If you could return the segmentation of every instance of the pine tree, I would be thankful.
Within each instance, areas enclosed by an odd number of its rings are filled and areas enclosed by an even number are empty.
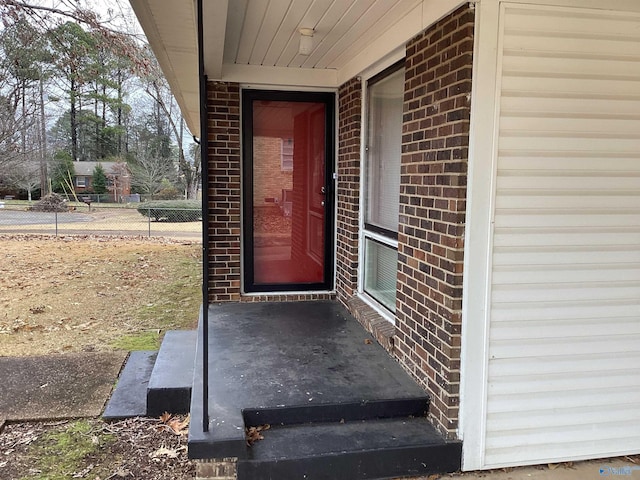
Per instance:
[[[102,194],[107,193],[107,177],[104,169],[100,163],[94,169],[93,173],[92,182],[92,188],[95,194]]]

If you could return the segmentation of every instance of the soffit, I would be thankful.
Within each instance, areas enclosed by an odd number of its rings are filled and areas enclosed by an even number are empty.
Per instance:
[[[163,72],[180,107],[188,127],[192,133],[199,136],[199,93],[198,70],[198,50],[195,2],[190,0],[129,0]]]
[[[463,2],[459,0],[203,0],[204,46],[205,72],[209,79],[236,82],[245,84],[313,88],[334,88],[386,56],[392,55],[412,37]],[[153,49],[184,113],[191,131],[199,135],[198,70],[196,5],[195,0],[130,0]],[[314,28],[313,49],[310,55],[302,55],[298,52],[300,28]]]
[[[231,64],[299,68],[339,69],[358,52],[420,4],[420,0],[390,0],[382,1],[360,0],[234,0],[229,6],[227,21],[227,36],[224,48],[224,63]],[[307,56],[298,54],[300,28],[314,28],[313,51]]]

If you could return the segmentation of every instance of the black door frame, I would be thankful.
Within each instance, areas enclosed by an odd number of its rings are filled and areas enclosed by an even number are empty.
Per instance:
[[[334,274],[334,226],[335,216],[334,207],[335,185],[334,179],[335,149],[335,94],[331,92],[313,92],[243,89],[242,94],[242,117],[243,173],[242,179],[243,215],[242,235],[243,241],[243,288],[245,293],[305,291],[329,291],[333,290]],[[313,102],[324,103],[326,111],[325,132],[325,180],[326,196],[325,200],[324,253],[324,283],[264,284],[256,285],[254,280],[253,203],[253,102],[261,100],[299,102]]]

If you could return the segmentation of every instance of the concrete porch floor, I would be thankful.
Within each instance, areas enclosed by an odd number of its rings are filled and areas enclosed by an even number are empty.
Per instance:
[[[369,428],[374,439],[369,447],[356,442],[369,458],[380,450],[394,450],[398,459],[397,449],[411,449],[410,457],[420,457],[419,450],[425,446],[436,447],[441,465],[433,465],[431,470],[409,471],[405,473],[431,473],[456,470],[460,464],[460,442],[446,442],[424,418],[428,410],[429,397],[338,302],[319,301],[315,302],[215,304],[209,308],[209,432],[201,428],[203,415],[202,376],[202,335],[199,335],[194,382],[191,400],[190,456],[194,458],[215,458],[238,457],[240,474],[243,462],[259,462],[246,470],[263,470],[259,454],[272,450],[266,446],[270,436],[281,445],[274,454],[280,466],[289,458],[299,458],[302,453],[293,450],[301,443],[317,440],[325,445],[305,445],[305,455],[313,457],[333,456],[332,443],[344,452],[346,436],[353,434],[365,439]],[[277,432],[266,432],[264,443],[258,448],[247,448],[244,427],[264,425],[293,426]],[[316,426],[321,435],[309,434],[309,424]],[[372,472],[365,472],[361,478],[379,478]],[[287,471],[294,479],[295,473],[304,471],[296,468]],[[282,435],[291,435],[290,441],[282,440]],[[409,465],[412,460],[403,459]],[[424,465],[426,459],[418,459]]]

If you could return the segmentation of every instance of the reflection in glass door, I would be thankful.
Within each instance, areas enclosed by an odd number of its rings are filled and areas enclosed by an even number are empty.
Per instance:
[[[330,288],[331,263],[328,259],[327,239],[331,228],[330,174],[332,139],[331,118],[333,95],[281,92],[246,91],[243,100],[245,147],[244,205],[245,219],[245,291],[279,291],[325,289]]]

